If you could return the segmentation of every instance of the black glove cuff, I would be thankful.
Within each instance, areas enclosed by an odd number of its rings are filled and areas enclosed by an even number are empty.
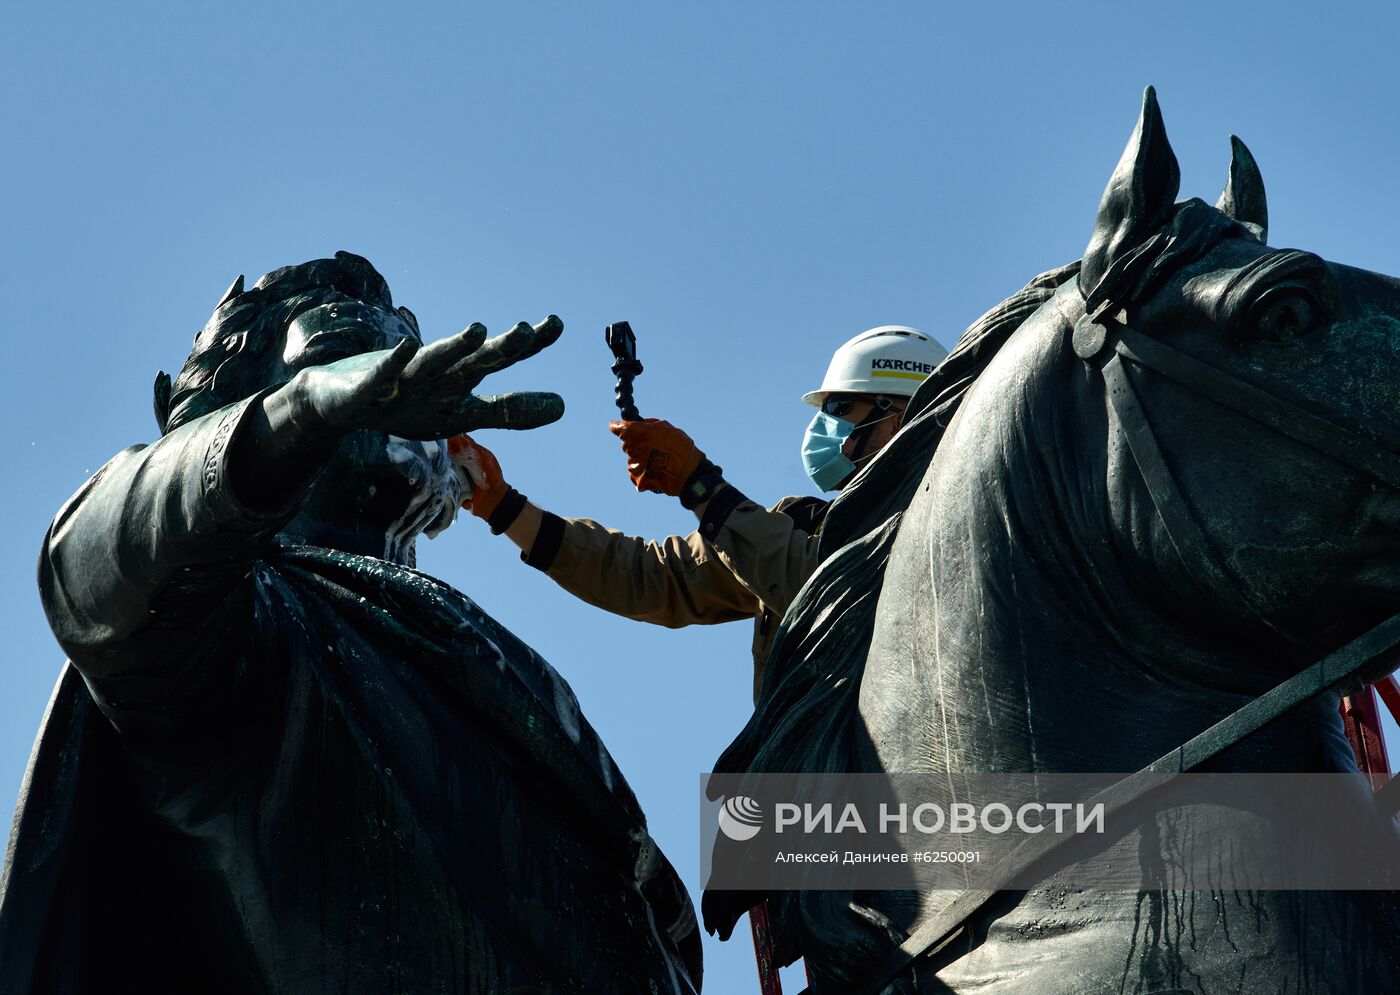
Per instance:
[[[717,490],[724,485],[721,468],[705,459],[683,485],[678,496],[682,506],[688,510],[692,510],[702,503],[710,499]]]
[[[700,521],[700,533],[705,539],[713,541],[737,507],[748,500],[733,484],[725,484],[709,502]]]
[[[501,499],[486,521],[492,533],[498,535],[506,531],[519,516],[527,501],[526,497],[515,489],[511,487]]]

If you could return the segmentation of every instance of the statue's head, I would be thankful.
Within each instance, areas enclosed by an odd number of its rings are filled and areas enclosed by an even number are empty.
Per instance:
[[[156,378],[155,413],[162,432],[172,431],[196,418],[291,379],[300,370],[359,353],[390,348],[404,339],[421,340],[416,318],[406,307],[395,308],[386,281],[365,258],[339,251],[333,259],[321,259],[273,270],[245,290],[240,276],[219,301],[211,318],[196,336],[190,354],[173,382],[164,372]],[[433,535],[451,523],[463,493],[443,442],[410,441],[368,430],[348,434],[308,492],[300,513],[285,531],[290,539],[345,548],[412,564],[414,539],[421,531]]]

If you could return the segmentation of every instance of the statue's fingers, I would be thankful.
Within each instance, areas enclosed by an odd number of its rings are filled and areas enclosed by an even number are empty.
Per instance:
[[[406,339],[401,341],[376,363],[366,378],[364,393],[380,398],[392,397],[397,391],[397,387],[400,376],[419,350],[419,343],[410,339]]]
[[[461,369],[479,379],[490,373],[503,369],[537,353],[558,339],[563,330],[563,323],[557,316],[550,315],[536,327],[522,321],[508,332],[485,341],[478,350],[460,364]]]
[[[520,322],[507,332],[487,340],[471,355],[462,361],[458,368],[463,372],[470,372],[478,379],[490,373],[506,368],[528,354],[535,334],[534,329],[527,322]]]
[[[532,429],[557,421],[564,413],[564,401],[558,394],[547,392],[513,392],[502,395],[483,397],[470,397],[463,410],[468,425],[463,431],[473,431],[479,428]]]
[[[562,334],[564,327],[562,320],[556,315],[550,314],[538,325],[534,326],[536,334],[534,352],[540,351],[556,342]]]
[[[464,331],[421,348],[406,372],[407,376],[415,378],[436,376],[468,357],[480,347],[486,339],[487,333],[485,326],[479,323],[473,323]]]

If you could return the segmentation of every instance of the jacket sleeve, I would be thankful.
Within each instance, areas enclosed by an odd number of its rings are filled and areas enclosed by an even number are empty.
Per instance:
[[[712,624],[753,617],[760,609],[757,597],[739,581],[698,533],[651,542],[610,529],[586,519],[562,519],[547,513],[542,533],[552,533],[546,541],[553,556],[543,558],[533,553],[526,561],[538,566],[560,586],[587,603],[625,617],[673,628],[694,624]]]
[[[711,502],[701,523],[700,532],[710,543],[728,570],[759,600],[779,617],[783,615],[802,586],[818,567],[818,539],[800,528],[788,514],[757,505],[731,487],[728,494],[721,493]]]
[[[154,700],[174,671],[194,670],[227,648],[248,623],[253,609],[244,584],[261,552],[295,511],[295,505],[267,515],[247,508],[233,495],[228,478],[229,444],[258,395],[181,426],[153,444],[129,448],[104,465],[60,511],[46,537],[39,562],[39,585],[44,609],[57,639],[89,682],[106,678],[127,679]]]

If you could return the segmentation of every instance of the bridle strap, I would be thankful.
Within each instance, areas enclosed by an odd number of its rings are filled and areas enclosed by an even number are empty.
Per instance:
[[[1132,329],[1125,322],[1101,317],[1111,309],[1111,304],[1084,320],[1099,333],[1097,351],[1101,354],[1104,342],[1112,337],[1113,353],[1101,367],[1110,406],[1165,529],[1187,567],[1205,575],[1259,621],[1287,637],[1258,610],[1246,587],[1240,587],[1220,564],[1204,532],[1177,485],[1122,360],[1128,360],[1277,433],[1309,447],[1393,489],[1400,489],[1400,456],[1392,446],[1378,438],[1313,413]]]
[[[1284,636],[1257,607],[1247,592],[1225,570],[1175,480],[1122,361],[1121,354],[1115,353],[1101,369],[1112,418],[1127,441],[1130,453],[1144,481],[1149,496],[1170,540],[1189,573],[1210,581],[1212,590],[1231,599],[1236,609]]]
[[[1392,488],[1400,490],[1400,456],[1382,439],[1335,423],[1127,327],[1114,324],[1111,329],[1118,336],[1114,348],[1117,355],[1162,375],[1190,390],[1368,475]]]
[[[1297,641],[1273,623],[1254,601],[1248,588],[1237,583],[1223,566],[1177,484],[1123,363],[1124,359],[1160,375],[1205,398],[1358,471],[1394,489],[1400,489],[1400,457],[1381,440],[1337,424],[1132,329],[1124,323],[1106,317],[1088,318],[1097,334],[1097,353],[1111,337],[1112,353],[1101,368],[1110,409],[1127,442],[1155,508],[1177,552],[1188,569],[1212,581],[1214,589],[1227,595],[1238,609],[1285,638]],[[1076,328],[1082,343],[1086,337]]]

